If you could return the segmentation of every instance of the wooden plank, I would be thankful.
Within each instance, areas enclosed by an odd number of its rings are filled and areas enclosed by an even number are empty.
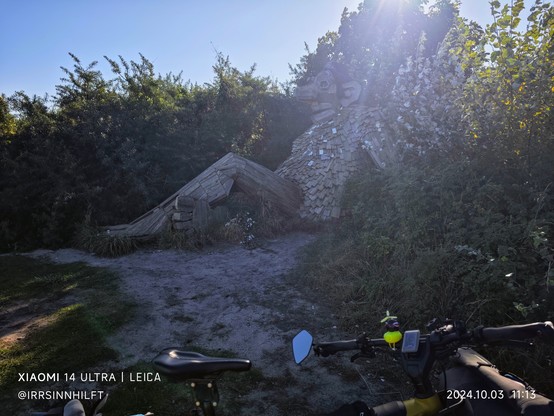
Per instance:
[[[187,195],[180,195],[175,198],[175,202],[174,207],[177,210],[185,210],[193,207],[194,205],[194,198],[191,197]]]
[[[262,195],[266,200],[285,212],[295,216],[302,203],[302,193],[298,185],[282,177],[262,166],[234,154],[229,153],[157,206],[136,219],[128,225],[122,225],[117,228],[123,234],[135,236],[150,233],[156,233],[162,230],[170,220],[178,222],[193,213],[193,226],[203,228],[207,225],[208,212],[210,203],[216,204],[229,195],[234,185],[252,195]]]
[[[173,222],[187,221],[192,220],[193,216],[193,212],[188,213],[182,212],[176,212],[172,214],[172,218],[171,218]]]
[[[192,193],[188,194],[196,200],[203,199],[206,195],[205,191],[199,184]]]
[[[203,230],[207,227],[208,223],[208,214],[209,206],[207,200],[201,199],[196,201],[193,213],[193,221],[192,219],[194,229],[199,230]]]
[[[236,167],[232,166],[226,166],[228,167],[223,167],[218,169],[218,171],[221,175],[233,178],[238,174],[238,171]]]
[[[228,177],[222,185],[225,191],[226,195],[229,195],[233,186],[235,181],[233,179],[229,178]]]

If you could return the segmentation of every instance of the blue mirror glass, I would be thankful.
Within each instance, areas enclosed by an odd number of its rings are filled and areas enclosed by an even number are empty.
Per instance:
[[[293,354],[296,364],[300,364],[309,354],[311,350],[313,338],[311,334],[304,329],[293,338],[292,342]]]

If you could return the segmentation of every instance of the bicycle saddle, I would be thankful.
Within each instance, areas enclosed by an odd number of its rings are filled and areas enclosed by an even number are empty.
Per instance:
[[[168,377],[182,381],[191,379],[202,378],[213,378],[226,371],[248,371],[251,367],[251,361],[244,359],[240,359],[217,357],[210,357],[196,352],[182,351],[173,348],[169,348],[160,352],[153,360],[153,365],[156,370]]]

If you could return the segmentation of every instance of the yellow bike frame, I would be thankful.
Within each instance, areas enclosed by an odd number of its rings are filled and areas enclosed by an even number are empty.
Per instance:
[[[424,399],[420,398],[413,398],[403,401],[406,409],[406,416],[431,416],[436,415],[439,411],[443,409],[443,405],[437,393],[432,396]]]

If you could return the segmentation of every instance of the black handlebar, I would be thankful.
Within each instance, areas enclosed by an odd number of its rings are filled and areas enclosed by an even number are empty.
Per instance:
[[[481,327],[473,331],[473,336],[476,341],[483,343],[491,343],[512,340],[524,340],[534,338],[539,338],[547,342],[554,342],[554,327],[551,321],[547,321],[545,322],[538,322],[530,324],[499,327],[496,328],[492,327],[487,328]]]
[[[320,355],[324,357],[334,354],[338,352],[343,351],[358,350],[362,347],[357,339],[353,340],[342,341],[332,342],[327,342],[321,343],[314,345],[314,351],[316,355]]]
[[[432,347],[440,349],[442,346],[453,344],[458,347],[464,344],[474,343],[483,344],[487,343],[504,342],[512,340],[524,340],[534,338],[539,338],[546,342],[554,343],[554,326],[550,321],[521,325],[515,325],[500,327],[479,327],[472,331],[466,331],[460,322],[452,323],[432,331],[429,337],[429,341]],[[314,352],[318,355],[325,357],[343,351],[362,350],[375,347],[388,346],[387,342],[383,339],[370,339],[364,334],[356,339],[351,340],[319,343],[314,345]],[[419,342],[425,342],[426,337],[422,336]]]

